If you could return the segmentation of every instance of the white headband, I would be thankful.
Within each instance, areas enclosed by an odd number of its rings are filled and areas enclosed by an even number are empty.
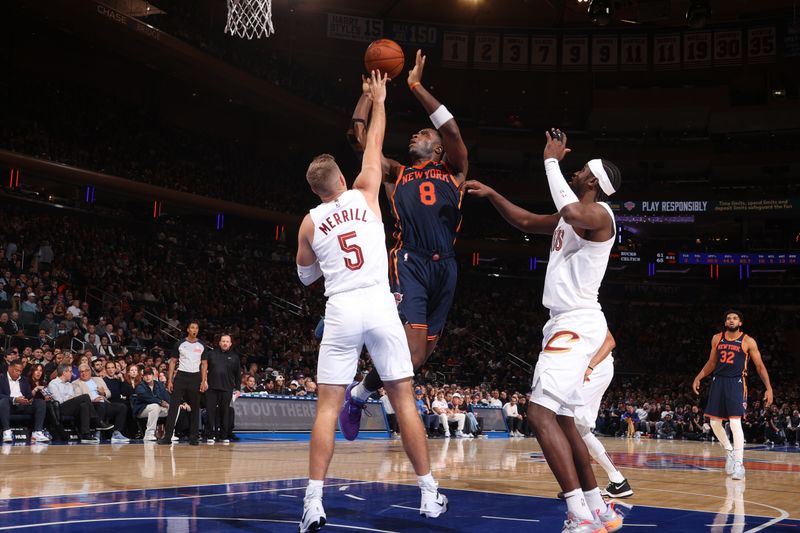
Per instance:
[[[609,196],[613,195],[616,191],[611,182],[603,166],[601,159],[593,159],[588,162],[588,166],[592,173],[598,180],[600,186],[604,193]]]

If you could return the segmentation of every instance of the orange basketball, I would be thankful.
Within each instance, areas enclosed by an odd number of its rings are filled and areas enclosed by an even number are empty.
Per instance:
[[[387,39],[379,39],[370,44],[365,53],[364,61],[367,71],[377,70],[388,75],[391,80],[400,75],[404,66],[404,54],[401,47],[394,41]]]

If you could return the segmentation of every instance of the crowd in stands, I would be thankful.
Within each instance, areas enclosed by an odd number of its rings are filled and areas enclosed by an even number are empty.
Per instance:
[[[164,382],[166,365],[175,341],[183,336],[188,318],[200,317],[201,340],[213,347],[220,332],[231,332],[242,363],[241,391],[314,396],[317,341],[313,333],[324,306],[320,287],[305,288],[296,281],[292,258],[280,242],[269,244],[255,231],[210,232],[178,221],[125,222],[19,204],[0,212],[0,341],[4,369],[17,359],[23,360],[23,375],[32,378],[31,395],[56,394],[60,378],[77,393],[127,399],[150,370],[154,381]],[[467,273],[462,275],[447,331],[431,361],[419,372],[420,408],[433,435],[479,435],[478,417],[470,416],[470,406],[488,404],[503,408],[513,434],[532,435],[525,416],[531,369],[541,345],[541,326],[548,316],[540,304],[541,288],[532,282],[488,278]],[[709,438],[702,416],[707,386],[700,398],[690,393],[690,380],[707,358],[712,334],[720,330],[722,306],[708,304],[676,305],[608,301],[604,307],[618,346],[614,355],[617,374],[598,416],[597,432],[613,435],[626,434],[630,418],[636,434],[670,438]],[[772,372],[777,405],[767,410],[758,401],[764,391],[757,376],[750,377],[750,408],[743,424],[749,441],[797,443],[797,406],[800,399],[789,348],[793,312],[776,313],[774,308],[744,305],[744,328],[757,339],[765,364]],[[134,406],[123,416],[114,408],[93,418],[119,439],[142,433],[133,421]],[[368,355],[363,354],[358,372],[370,369]]]

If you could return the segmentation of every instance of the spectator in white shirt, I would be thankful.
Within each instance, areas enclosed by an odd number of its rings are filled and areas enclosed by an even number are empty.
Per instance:
[[[451,421],[457,421],[457,427],[456,438],[464,438],[464,434],[463,431],[466,417],[464,413],[455,413],[449,406],[444,397],[444,392],[438,392],[436,399],[432,402],[431,406],[433,410],[439,417],[445,432],[445,438],[450,438],[451,436],[448,423]]]
[[[523,417],[519,414],[517,406],[518,398],[516,394],[511,396],[511,400],[503,406],[503,410],[509,429],[510,435],[516,437],[521,437],[525,436],[520,431]]]
[[[488,405],[492,407],[497,407],[499,408],[503,406],[502,402],[499,397],[499,391],[495,389],[492,393],[491,399],[489,400]]]
[[[395,412],[384,389],[381,387],[378,391],[380,395],[380,400],[383,404],[389,425],[389,427],[393,435],[399,434],[399,428]]]
[[[80,301],[78,300],[73,300],[70,306],[71,307],[68,307],[67,311],[71,313],[74,318],[80,318],[82,313],[80,306]]]

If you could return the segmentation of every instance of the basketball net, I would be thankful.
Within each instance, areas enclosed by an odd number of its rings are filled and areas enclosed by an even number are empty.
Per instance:
[[[272,18],[272,0],[227,0],[228,13],[227,22],[223,32],[249,39],[267,37],[274,33]]]

